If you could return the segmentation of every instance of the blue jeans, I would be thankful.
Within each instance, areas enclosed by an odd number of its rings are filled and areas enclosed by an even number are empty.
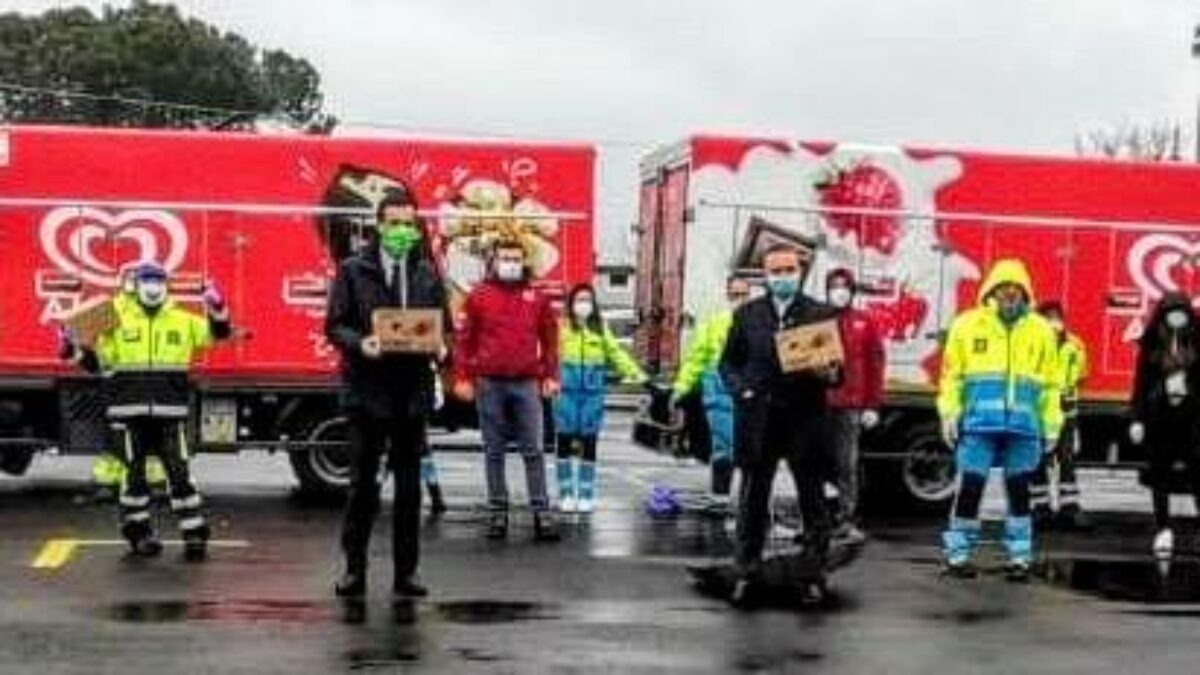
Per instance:
[[[506,475],[506,451],[510,445],[516,445],[523,456],[526,472],[527,488],[531,507],[535,512],[548,510],[549,506],[542,444],[543,428],[543,408],[537,380],[483,377],[478,380],[477,407],[484,446],[489,507],[494,510],[507,510],[509,503]]]

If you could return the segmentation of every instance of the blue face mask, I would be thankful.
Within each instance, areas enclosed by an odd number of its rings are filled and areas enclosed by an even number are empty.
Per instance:
[[[774,298],[781,300],[790,300],[796,295],[799,289],[799,279],[798,275],[783,275],[779,276],[768,276],[766,280],[766,284],[769,291]]]
[[[1012,323],[1017,321],[1027,313],[1028,309],[1028,304],[1023,301],[1008,306],[1002,305],[999,308],[999,313],[1001,320],[1007,323]]]

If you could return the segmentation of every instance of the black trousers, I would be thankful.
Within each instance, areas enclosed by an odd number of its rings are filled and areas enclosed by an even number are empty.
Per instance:
[[[824,497],[824,483],[833,476],[829,455],[827,420],[822,416],[798,425],[793,418],[795,411],[773,409],[768,416],[765,439],[760,456],[751,461],[740,462],[742,478],[738,503],[736,563],[745,570],[752,571],[761,560],[770,521],[770,503],[774,480],[780,460],[787,462],[795,484],[806,538],[813,540],[827,538],[830,527],[828,511]]]
[[[190,476],[186,427],[183,421],[148,418],[136,418],[122,421],[119,427],[123,436],[123,453],[128,468],[119,499],[121,512],[122,531],[127,538],[134,541],[150,536],[152,529],[150,523],[150,490],[146,477],[146,458],[152,455],[159,456],[167,476],[171,508],[179,520],[180,529],[186,536],[192,534],[207,537],[208,529],[202,511],[202,499]]]
[[[395,489],[393,513],[393,561],[395,582],[404,580],[416,573],[419,557],[419,539],[421,496],[421,456],[426,443],[425,418],[418,416],[405,416],[394,418],[379,418],[364,414],[352,414],[350,420],[351,481],[349,498],[343,524],[342,547],[346,556],[348,572],[365,574],[372,527],[380,509],[380,463],[386,452],[393,477]]]

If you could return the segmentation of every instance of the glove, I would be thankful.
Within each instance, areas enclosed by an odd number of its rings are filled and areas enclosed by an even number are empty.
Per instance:
[[[65,325],[58,327],[56,334],[56,339],[58,354],[59,358],[63,360],[74,360],[78,351],[78,346],[76,343],[74,334],[71,328]]]
[[[1145,430],[1144,425],[1140,422],[1133,422],[1130,426],[1128,432],[1129,440],[1135,445],[1141,445],[1145,438]]]
[[[880,418],[879,412],[877,410],[870,409],[862,411],[861,417],[861,425],[866,430],[870,430],[874,428],[879,424]]]
[[[944,442],[953,449],[956,446],[959,434],[958,420],[947,419],[942,421],[941,431]]]
[[[206,285],[202,297],[205,306],[210,313],[217,314],[224,310],[225,306],[225,301],[223,295],[213,281],[206,282]]]
[[[1058,446],[1059,439],[1056,437],[1048,437],[1044,439],[1043,453],[1047,455],[1054,453]]]
[[[434,378],[433,397],[433,410],[437,411],[442,409],[445,403],[445,395],[443,383],[441,377],[435,374]]]

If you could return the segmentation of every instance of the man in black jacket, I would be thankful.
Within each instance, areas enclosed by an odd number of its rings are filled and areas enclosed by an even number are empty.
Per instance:
[[[783,373],[776,347],[776,334],[783,330],[834,318],[837,311],[802,294],[801,285],[810,265],[812,250],[778,243],[767,250],[763,259],[768,294],[741,306],[735,314],[720,365],[722,377],[735,403],[736,458],[742,475],[736,536],[737,540],[736,563],[742,581],[735,590],[734,601],[758,575],[768,524],[768,510],[775,473],[780,459],[787,461],[796,483],[805,532],[805,545],[818,555],[823,555],[828,543],[829,524],[824,502],[823,486],[831,467],[827,438],[826,389],[837,382],[841,364],[826,364],[817,371]]]
[[[379,464],[386,444],[395,484],[393,534],[394,593],[397,598],[422,597],[428,592],[414,579],[418,562],[421,489],[420,472],[421,453],[426,441],[426,422],[433,398],[434,356],[415,354],[390,355],[382,352],[379,337],[373,334],[372,313],[379,308],[445,309],[445,290],[431,254],[431,249],[419,221],[414,200],[405,189],[390,189],[377,206],[377,228],[365,249],[341,262],[330,295],[326,323],[326,335],[342,354],[345,391],[343,405],[350,419],[351,483],[341,542],[347,567],[335,590],[341,597],[359,597],[365,593],[368,547],[372,526],[380,506]]]

